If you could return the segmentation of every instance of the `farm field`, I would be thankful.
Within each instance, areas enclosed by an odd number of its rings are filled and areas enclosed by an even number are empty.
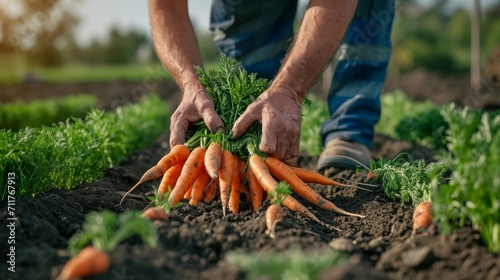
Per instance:
[[[269,201],[257,213],[253,213],[249,204],[242,201],[239,213],[223,217],[220,200],[191,206],[185,203],[173,210],[168,220],[154,223],[159,235],[159,246],[152,250],[135,237],[128,239],[111,252],[111,271],[87,279],[242,279],[253,274],[233,264],[230,252],[256,253],[255,258],[262,258],[270,252],[285,253],[291,248],[300,247],[304,254],[303,258],[320,259],[316,254],[334,249],[342,252],[340,264],[318,273],[318,279],[496,279],[500,276],[500,255],[488,251],[477,230],[469,225],[449,235],[439,235],[436,224],[426,229],[412,232],[413,207],[389,199],[380,185],[369,192],[359,189],[326,187],[312,184],[313,188],[321,195],[347,211],[366,215],[365,219],[345,216],[319,209],[301,198],[297,199],[322,220],[342,230],[334,231],[286,209],[284,219],[277,227],[277,237],[273,240],[266,235],[264,213]],[[69,256],[67,249],[68,239],[80,229],[87,213],[106,209],[119,213],[129,210],[142,210],[150,204],[146,197],[152,194],[159,180],[143,184],[120,204],[123,194],[138,181],[142,174],[168,152],[168,131],[164,131],[148,148],[135,151],[120,164],[105,171],[104,177],[93,182],[83,184],[72,190],[52,190],[34,197],[16,198],[15,207],[18,220],[16,235],[16,273],[8,273],[5,261],[0,266],[0,279],[55,279]],[[91,82],[68,84],[50,84],[11,86],[0,86],[0,102],[12,101],[19,97],[26,101],[57,96],[65,96],[77,93],[93,93],[98,97],[97,107],[104,109],[111,109],[125,104],[137,102],[146,88],[144,82],[115,81],[111,82]],[[468,79],[436,79],[426,72],[415,72],[399,79],[387,81],[386,90],[403,89],[412,100],[432,100],[439,104],[454,102],[478,108],[496,109],[500,108],[500,95],[497,87],[474,96],[466,90]],[[371,150],[373,157],[391,159],[404,152],[416,159],[433,160],[438,156],[426,146],[395,140],[379,133]],[[147,89],[157,92],[168,104],[176,106],[180,94],[171,80],[162,80]],[[364,183],[368,172],[344,171],[334,175],[331,170],[325,170],[324,175],[341,182],[347,180],[357,183]],[[314,169],[318,158],[302,152],[298,164],[301,168]],[[8,216],[6,201],[0,203],[0,219],[5,222]],[[293,265],[288,265],[289,273],[303,279],[294,269]],[[2,233],[2,241],[7,239],[7,235]],[[6,245],[2,242],[2,253]]]

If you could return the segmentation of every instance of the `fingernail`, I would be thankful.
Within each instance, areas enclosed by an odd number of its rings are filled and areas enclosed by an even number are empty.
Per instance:
[[[229,137],[232,141],[233,139],[235,135],[236,134],[232,131],[229,132]]]
[[[218,127],[216,130],[216,132],[220,132],[224,133],[225,131],[224,127]]]

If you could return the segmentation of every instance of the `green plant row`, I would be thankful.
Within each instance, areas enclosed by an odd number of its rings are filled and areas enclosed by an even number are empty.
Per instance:
[[[480,114],[476,112],[472,112],[467,109],[458,110],[452,105],[443,108],[442,113],[449,126],[446,135],[448,152],[440,159],[451,172],[451,179],[448,184],[438,188],[433,199],[433,209],[437,214],[435,215],[442,233],[448,233],[456,228],[465,226],[467,221],[471,222],[473,227],[478,229],[489,250],[500,253],[500,134],[500,116],[497,112]]]
[[[96,107],[97,99],[94,95],[86,94],[80,94],[61,98],[57,98],[45,100],[39,100],[31,102],[17,101],[0,105],[0,128],[5,129],[10,129],[16,131],[28,127],[36,127],[44,125],[50,125],[57,122],[65,120],[70,117],[84,117],[92,108]]]
[[[295,246],[283,253],[271,251],[266,254],[260,254],[249,252],[233,251],[229,252],[224,256],[227,262],[238,267],[246,273],[245,279],[298,279],[303,280],[320,279],[322,273],[333,267],[339,267],[346,264],[347,260],[346,255],[339,251],[333,250],[324,250],[316,252],[312,252],[303,250]]]
[[[323,148],[322,140],[320,134],[323,122],[327,120],[330,116],[327,104],[323,101],[313,96],[309,96],[303,104],[302,109],[302,118],[300,140],[300,150],[306,152],[311,156],[319,156]]]
[[[397,90],[391,93],[381,96],[381,102],[382,110],[380,120],[375,128],[376,132],[387,135],[399,140],[423,144],[434,149],[441,149],[445,147],[444,132],[448,126],[440,113],[440,108],[430,101],[422,102],[415,102],[408,99],[402,91]],[[320,134],[323,122],[330,117],[327,103],[311,95],[304,103],[302,109],[302,120],[300,142],[300,149],[312,156],[316,156],[320,154],[323,148],[323,144]]]
[[[439,110],[446,123],[447,129],[443,137],[446,141],[446,149],[441,150],[438,162],[427,164],[420,160],[416,161],[403,155],[393,160],[380,160],[371,164],[378,181],[383,183],[385,193],[389,198],[416,206],[423,201],[432,201],[434,216],[441,233],[445,234],[465,225],[470,222],[474,228],[479,230],[483,239],[489,250],[500,253],[500,178],[499,174],[500,166],[500,112],[493,112],[483,113],[466,109],[458,109],[451,103]]]
[[[391,160],[383,159],[371,162],[371,169],[377,176],[377,180],[383,184],[384,191],[388,198],[403,203],[410,203],[415,207],[423,201],[431,201],[433,193],[438,186],[442,186],[445,182],[445,171],[444,164],[440,162],[435,162],[427,164],[422,160],[415,160],[409,155],[404,153]]]
[[[431,148],[438,150],[445,147],[444,133],[447,128],[447,124],[442,116],[440,112],[440,108],[431,101],[419,102],[415,102],[408,99],[402,91],[398,90],[391,93],[381,96],[381,106],[382,108],[380,121],[376,125],[375,130],[379,133],[387,135],[403,141],[408,141],[414,144],[418,142]]]
[[[16,196],[33,195],[54,188],[71,188],[84,182],[89,182],[102,177],[104,170],[117,164],[134,150],[145,147],[167,127],[169,113],[167,107],[157,95],[148,95],[140,103],[118,108],[113,112],[106,113],[100,110],[94,109],[89,112],[85,119],[73,118],[50,127],[26,128],[16,132],[8,130],[0,130],[0,187],[2,199],[6,198],[9,174],[15,174],[15,192]]]

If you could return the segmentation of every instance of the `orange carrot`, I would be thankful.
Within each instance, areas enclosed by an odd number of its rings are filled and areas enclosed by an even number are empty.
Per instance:
[[[298,178],[292,170],[286,164],[279,160],[273,157],[269,156],[265,160],[265,162],[272,175],[276,177],[280,180],[285,181],[290,184],[293,191],[310,202],[325,210],[330,210],[342,214],[351,216],[355,216],[363,218],[365,217],[362,215],[351,213],[339,208],[334,204],[330,201],[323,198],[310,187]]]
[[[168,203],[173,207],[180,201],[199,175],[201,171],[204,167],[204,156],[206,152],[206,148],[202,147],[196,147],[191,153],[184,165],[179,178],[168,199]]]
[[[269,193],[273,193],[275,190],[278,183],[273,177],[269,171],[263,158],[255,154],[250,157],[250,167],[255,175],[258,181],[264,189]],[[325,226],[333,229],[340,230],[323,222],[322,222],[312,213],[303,205],[290,195],[286,195],[283,200],[283,205],[293,211],[298,212],[310,218],[316,222]]]
[[[191,189],[192,189],[189,202],[190,205],[197,205],[202,199],[206,188],[210,183],[212,179],[206,170],[202,170],[201,173],[194,183]]]
[[[144,173],[140,180],[126,193],[123,196],[120,202],[121,205],[125,197],[141,184],[148,181],[156,179],[163,175],[169,168],[187,159],[190,153],[188,147],[184,145],[175,145],[168,154],[161,158],[157,164]]]
[[[175,185],[180,175],[185,162],[184,161],[180,163],[179,163],[167,170],[167,171],[163,176],[158,189],[158,193],[161,194],[162,200],[165,193],[169,192],[169,188],[172,189]]]
[[[288,166],[297,176],[300,179],[305,183],[315,183],[325,185],[344,186],[344,184],[339,183],[314,171],[296,167],[290,166]]]
[[[223,150],[222,157],[221,166],[218,173],[219,181],[219,185],[221,201],[222,204],[223,216],[225,216],[229,201],[231,188],[231,184],[233,171],[233,157],[231,152],[227,150]]]
[[[240,185],[239,183],[240,189],[240,194],[245,194],[246,198],[247,198],[247,202],[250,202],[251,201],[249,197],[250,197],[250,193],[248,188],[249,187],[245,185],[243,181],[240,180]]]
[[[369,171],[365,179],[365,182],[368,182],[374,180],[378,177],[373,171]]]
[[[430,226],[432,222],[432,206],[431,202],[427,201],[424,201],[419,204],[415,209],[413,216],[413,230],[416,230],[422,228],[426,228]]]
[[[243,186],[243,182],[247,179],[247,171],[249,171],[245,169],[246,165],[246,162],[242,160],[238,159],[239,165],[240,179],[240,183],[241,181]]]
[[[257,212],[260,208],[262,204],[263,196],[263,189],[259,182],[258,182],[256,177],[254,173],[250,167],[247,172],[248,182],[250,193],[250,195],[253,212]]]
[[[162,207],[152,207],[147,209],[142,213],[142,217],[148,219],[155,221],[158,220],[166,220],[168,219],[168,215]]]
[[[189,148],[187,146],[183,145],[175,145],[168,154],[161,158],[157,164],[161,169],[163,174],[171,167],[174,165],[183,161],[186,161],[190,154]]]
[[[341,231],[341,230],[333,226],[327,224],[321,221],[312,213],[302,204],[294,198],[289,195],[285,197],[283,201],[283,205],[293,211],[298,212],[318,223],[334,230]]]
[[[283,208],[280,206],[276,204],[271,204],[267,209],[265,214],[266,220],[266,226],[267,228],[266,233],[272,238],[276,237],[275,236],[275,228],[277,223],[283,219],[284,213]]]
[[[300,179],[305,183],[315,183],[323,185],[330,185],[342,187],[347,187],[356,188],[371,192],[371,190],[355,185],[352,185],[340,183],[322,175],[314,171],[301,168],[295,167],[288,165],[288,166],[297,176]],[[371,186],[368,184],[363,184],[369,186]]]
[[[216,192],[218,188],[219,180],[212,180],[212,182],[206,187],[203,198],[203,201],[207,203],[213,200],[216,194]]]
[[[221,163],[222,159],[222,145],[217,142],[213,142],[208,146],[204,161],[205,167],[208,173],[212,179],[213,179],[217,178]]]
[[[101,251],[91,246],[87,246],[79,252],[76,256],[72,258],[64,265],[60,274],[57,279],[62,280],[66,280],[80,278],[103,273],[109,270],[111,263],[109,256],[106,252]]]
[[[231,188],[229,202],[228,207],[229,205],[229,209],[232,213],[237,214],[238,212],[240,200],[241,187],[240,184],[239,160],[237,156],[233,154],[233,171],[231,183]]]
[[[192,186],[190,186],[188,190],[184,195],[183,198],[186,199],[190,199],[192,190]]]

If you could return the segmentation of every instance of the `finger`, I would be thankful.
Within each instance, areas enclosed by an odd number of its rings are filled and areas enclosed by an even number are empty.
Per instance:
[[[207,108],[202,111],[202,117],[204,121],[211,133],[214,133],[225,130],[223,122],[220,117],[213,108]]]
[[[282,159],[282,155],[277,154],[277,138],[275,133],[267,131],[267,129],[263,127],[263,133],[261,142],[259,146],[259,150],[269,155],[271,155],[279,159]]]
[[[260,116],[254,113],[255,110],[250,105],[240,117],[236,120],[230,133],[231,139],[232,140],[233,140],[237,139],[243,135],[254,122],[259,121],[260,121]]]
[[[296,156],[282,161],[284,162],[284,163],[290,166],[292,166],[297,167],[298,165],[298,157]]]
[[[299,145],[298,147],[299,141],[295,140],[294,142],[293,140],[287,151],[282,161],[289,165],[293,166],[297,166],[298,162],[298,157]]]
[[[171,132],[170,133],[170,141],[169,139],[170,147],[172,148],[176,145],[185,143],[185,134],[187,130],[189,123],[187,120],[183,121],[176,121],[172,120],[170,127]]]

